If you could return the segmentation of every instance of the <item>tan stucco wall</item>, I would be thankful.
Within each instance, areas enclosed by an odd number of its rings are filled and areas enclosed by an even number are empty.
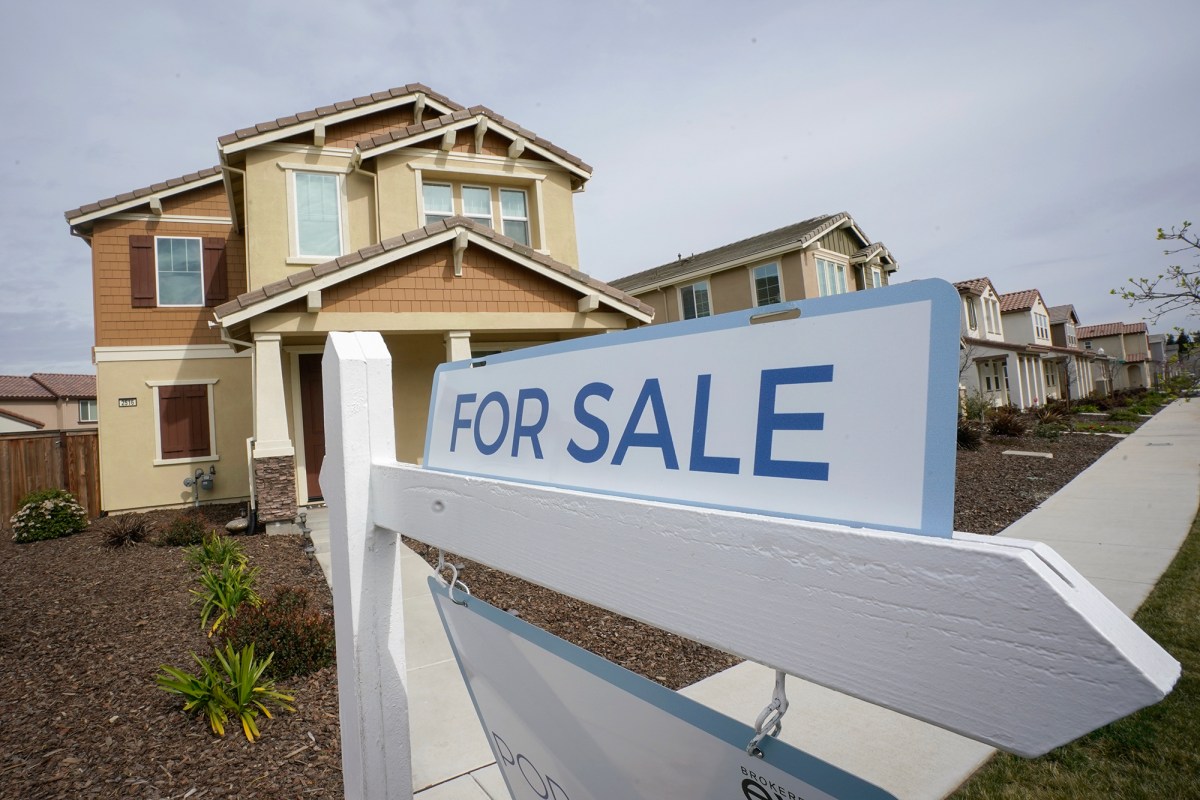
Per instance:
[[[748,268],[740,267],[711,275],[708,280],[710,288],[713,313],[721,313],[753,307]]]
[[[0,400],[0,408],[43,423],[45,431],[82,428],[96,428],[95,424],[78,424],[78,401],[72,401],[67,403],[51,400],[36,401],[32,400]],[[15,422],[12,430],[25,430],[29,427]]]
[[[214,492],[201,492],[201,502],[244,499],[248,494],[245,440],[251,435],[251,378],[249,358],[172,360],[168,361],[103,362],[97,365],[97,387],[100,430],[101,497],[106,512],[191,503],[191,490],[181,482],[201,466],[206,472],[211,463],[217,470]],[[154,415],[154,388],[146,382],[158,380],[196,381],[216,379],[213,395],[218,460],[155,466],[155,434],[158,422]],[[137,397],[137,407],[118,408],[118,398]]]

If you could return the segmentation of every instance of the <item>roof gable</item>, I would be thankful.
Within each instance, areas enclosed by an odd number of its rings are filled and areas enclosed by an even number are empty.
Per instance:
[[[294,274],[285,279],[264,285],[216,308],[213,315],[225,326],[233,325],[305,297],[308,292],[339,284],[407,256],[465,236],[467,243],[487,248],[582,294],[596,294],[602,303],[643,322],[649,322],[653,316],[653,308],[603,282],[602,282],[464,217],[451,217]]]
[[[1047,311],[1052,325],[1067,323],[1071,323],[1077,326],[1079,325],[1079,320],[1072,304],[1067,304],[1048,308]]]
[[[7,419],[29,427],[33,430],[40,430],[45,427],[45,423],[4,408],[0,408],[0,416]]]
[[[971,279],[954,283],[955,288],[961,293],[967,293],[978,296],[984,295],[989,289],[994,296],[999,297],[999,294],[988,277]]]
[[[145,204],[154,199],[161,199],[195,189],[222,180],[222,169],[218,166],[211,167],[104,199],[64,212],[64,216],[71,225],[77,225]]]
[[[1000,308],[1002,313],[1020,312],[1032,309],[1037,303],[1041,303],[1044,309],[1045,305],[1038,289],[1031,289],[999,295]]]
[[[611,285],[626,291],[644,290],[694,274],[703,274],[738,265],[744,261],[773,255],[808,246],[833,230],[845,224],[866,245],[853,256],[859,257],[874,247],[847,212],[840,212],[816,217],[725,245],[653,268],[611,281]],[[881,254],[894,266],[892,256],[881,244],[875,243],[880,249],[864,257]]]

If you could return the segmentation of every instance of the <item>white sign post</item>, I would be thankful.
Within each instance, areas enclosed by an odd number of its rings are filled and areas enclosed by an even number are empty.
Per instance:
[[[328,456],[321,476],[330,511],[347,792],[364,765],[409,761],[403,675],[399,572],[394,567],[396,531],[562,593],[1021,755],[1035,756],[1162,698],[1177,681],[1180,666],[1053,551],[1038,543],[950,533],[958,299],[944,282],[926,282],[796,304],[788,318],[754,324],[749,315],[713,317],[694,327],[700,338],[681,350],[664,349],[674,326],[604,335],[595,345],[551,346],[543,370],[532,355],[443,367],[437,376],[425,468],[399,464],[392,457],[390,362],[379,334],[331,334],[325,361]],[[355,797],[396,797],[400,772],[385,786],[368,770]],[[889,491],[899,481],[920,499]],[[905,334],[913,326],[930,339],[922,342]],[[924,408],[903,399],[916,392]]]

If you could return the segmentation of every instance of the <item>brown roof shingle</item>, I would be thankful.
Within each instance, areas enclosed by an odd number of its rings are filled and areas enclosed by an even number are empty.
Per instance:
[[[64,212],[64,215],[69,222],[78,217],[128,202],[153,195],[167,190],[180,188],[192,183],[220,174],[221,170],[219,166],[211,167],[110,197]]]
[[[466,229],[489,239],[523,256],[583,283],[598,292],[648,314],[653,315],[653,307],[605,283],[497,232],[489,227],[480,225],[465,217],[455,216],[425,226],[294,274],[285,279],[264,285],[214,309],[214,314],[218,320],[262,302],[273,296],[358,264],[368,259],[419,241],[452,228]]]
[[[54,399],[55,395],[45,387],[30,377],[0,375],[0,399],[8,400],[29,399]]]
[[[611,285],[627,292],[725,263],[790,244],[802,246],[826,233],[850,218],[849,213],[842,212],[816,217],[735,242],[611,281]]]
[[[1041,299],[1040,292],[1036,289],[1024,290],[1000,295],[998,299],[1002,313],[1027,310],[1032,308],[1037,300]]]
[[[57,397],[64,398],[71,398],[94,399],[96,395],[96,379],[95,375],[79,374],[33,373],[32,379],[43,386]]]
[[[965,291],[971,294],[980,295],[990,286],[995,293],[995,289],[989,278],[984,277],[956,282],[954,284],[955,288],[961,293]]]
[[[463,106],[420,83],[412,83],[344,101],[260,123],[219,137],[217,143],[221,146],[233,143],[264,133],[311,121],[358,107],[366,107],[398,97],[420,92],[442,104],[457,111],[463,109]]]
[[[1117,322],[1086,326],[1077,327],[1077,335],[1078,339],[1094,338],[1126,334],[1147,333],[1148,329],[1144,322],[1130,323]]]
[[[1060,324],[1070,322],[1073,318],[1078,325],[1078,317],[1072,304],[1056,306],[1047,309],[1050,321],[1052,325]]]

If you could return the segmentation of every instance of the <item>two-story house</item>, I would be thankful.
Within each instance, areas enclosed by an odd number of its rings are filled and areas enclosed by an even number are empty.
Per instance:
[[[678,321],[794,300],[832,295],[887,285],[898,265],[884,244],[871,241],[848,213],[843,212],[814,218],[689,256],[612,281],[611,285],[652,306],[655,323]]]
[[[466,108],[420,84],[412,84],[247,127],[218,138],[216,166],[67,211],[71,231],[92,248],[103,501],[107,511],[179,504],[192,496],[182,482],[197,472],[216,473],[204,500],[253,499],[261,522],[286,526],[300,505],[320,498],[319,469],[324,450],[320,357],[329,331],[370,330],[381,332],[392,356],[397,459],[416,463],[421,457],[433,370],[444,361],[650,323],[652,307],[579,271],[572,195],[591,179],[591,168],[578,157],[483,106]]]
[[[97,425],[96,379],[93,375],[50,373],[34,373],[29,376],[0,376],[0,433],[40,431],[94,430]]]
[[[971,395],[982,395],[990,405],[1020,404],[1021,395],[1011,376],[1019,375],[1021,359],[1030,354],[1026,346],[1010,344],[1006,339],[999,294],[988,277],[984,277],[955,283],[961,299],[960,328],[961,341],[959,379],[962,390]]]
[[[1077,335],[1085,350],[1096,355],[1101,374],[1097,377],[1098,383],[1103,381],[1105,391],[1150,387],[1152,383],[1147,325],[1143,322],[1133,323],[1118,322],[1078,327]]]
[[[1065,399],[1077,400],[1086,397],[1096,390],[1093,374],[1094,355],[1084,349],[1078,340],[1079,319],[1072,304],[1049,307],[1052,346],[1050,359],[1056,363],[1058,371],[1058,383]]]

